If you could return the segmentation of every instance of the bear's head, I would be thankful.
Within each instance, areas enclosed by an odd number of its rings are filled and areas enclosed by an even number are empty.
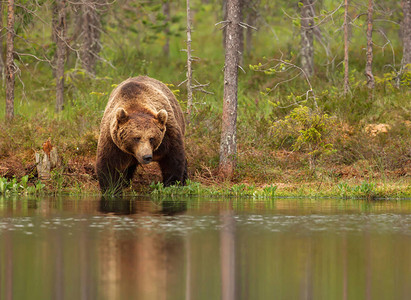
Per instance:
[[[128,113],[124,108],[118,108],[116,111],[116,115],[111,127],[111,135],[115,144],[123,151],[134,156],[140,164],[149,164],[153,159],[153,152],[159,147],[163,140],[166,129],[166,124],[168,116],[167,111],[163,109],[155,113],[150,111],[132,112]]]

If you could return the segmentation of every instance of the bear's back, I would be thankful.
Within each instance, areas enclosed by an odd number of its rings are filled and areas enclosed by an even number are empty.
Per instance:
[[[141,109],[157,112],[162,109],[166,109],[168,116],[167,126],[178,127],[183,135],[185,131],[185,122],[183,113],[177,100],[172,92],[165,84],[155,79],[145,76],[139,76],[137,77],[129,78],[118,85],[112,92],[106,107],[102,122],[102,126],[105,124],[109,125],[114,113],[119,106],[129,111],[137,111]]]

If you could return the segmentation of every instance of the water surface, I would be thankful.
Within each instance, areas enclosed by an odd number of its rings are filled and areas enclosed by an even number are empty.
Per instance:
[[[220,299],[411,299],[411,201],[364,202],[360,201],[293,199],[281,199],[265,202],[218,198],[166,199],[162,201],[146,198],[114,199],[102,200],[95,198],[78,199],[68,197],[39,199],[0,199],[0,299]]]

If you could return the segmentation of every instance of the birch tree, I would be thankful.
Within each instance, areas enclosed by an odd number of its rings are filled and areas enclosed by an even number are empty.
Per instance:
[[[222,128],[220,146],[220,156],[219,173],[221,177],[226,178],[232,177],[236,164],[237,147],[236,140],[237,105],[238,74],[240,39],[240,25],[241,19],[240,4],[240,0],[231,0],[227,2],[227,19],[223,21],[226,30],[225,47],[224,89],[223,105]]]
[[[349,50],[348,29],[348,0],[344,0],[344,21],[343,25],[344,31],[344,95],[347,95],[349,91],[349,54],[348,50]]]
[[[190,122],[193,103],[192,81],[192,59],[191,38],[191,20],[190,5],[190,1],[186,0],[186,4],[187,24],[187,47],[186,52],[187,50],[187,80],[186,84],[187,88],[187,120],[188,124]]]
[[[5,65],[4,67],[3,50],[3,37],[4,33],[3,20],[3,3],[4,2],[0,1],[0,76],[4,81],[4,71]]]
[[[402,26],[402,33],[403,51],[402,64],[402,69],[405,69],[407,65],[411,64],[411,0],[402,0],[403,17]],[[407,68],[411,70],[411,67],[410,66]]]
[[[6,110],[5,114],[6,120],[11,121],[14,117],[14,97],[15,79],[15,75],[16,67],[14,63],[14,38],[15,34],[14,25],[15,21],[14,6],[14,0],[8,0],[7,26],[7,39],[6,62]]]
[[[366,61],[365,74],[367,78],[367,87],[370,89],[374,89],[375,82],[374,81],[374,77],[372,72],[373,52],[372,32],[373,30],[373,9],[374,5],[373,0],[368,0],[368,7],[367,28],[367,48],[366,57],[367,57]]]

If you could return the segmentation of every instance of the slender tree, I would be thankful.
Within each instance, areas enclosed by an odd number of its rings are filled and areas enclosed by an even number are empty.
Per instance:
[[[314,72],[314,44],[313,46],[314,38],[314,6],[314,0],[301,0],[302,5],[301,8],[301,64],[302,68],[308,77],[312,76]]]
[[[248,4],[248,13],[246,18],[246,22],[249,26],[246,31],[245,40],[245,52],[248,57],[251,53],[252,49],[252,45],[253,29],[254,28],[256,27],[258,14],[257,13],[257,7],[259,6],[260,0],[257,0],[253,1],[249,1]]]
[[[406,66],[411,64],[411,0],[402,0],[403,17],[402,28],[403,51],[402,63],[402,67],[404,70]],[[411,69],[411,67],[408,68]]]
[[[169,35],[170,33],[169,24],[167,24],[167,25],[164,30],[165,36],[166,41],[163,47],[163,52],[166,57],[169,57],[169,49],[170,39]],[[167,0],[163,2],[162,7],[163,13],[165,17],[165,22],[167,23],[171,22],[170,21],[170,2]]]
[[[222,124],[222,128],[220,146],[220,158],[219,173],[222,178],[230,178],[233,174],[236,164],[236,156],[237,152],[236,135],[237,111],[237,99],[239,55],[240,39],[240,24],[241,20],[240,5],[240,0],[231,0],[227,2],[227,19],[224,21],[226,26],[225,62],[224,75],[224,91]]]
[[[81,38],[82,40],[81,45],[80,56],[83,68],[90,74],[93,76],[95,75],[95,68],[99,53],[101,49],[100,39],[101,27],[101,23],[99,11],[104,4],[103,0],[85,0],[81,5],[81,12],[82,16],[81,20],[82,28]]]
[[[368,8],[367,29],[367,48],[366,57],[367,57],[366,61],[365,74],[367,78],[367,87],[370,89],[374,89],[375,82],[374,81],[374,77],[372,72],[373,52],[372,32],[373,30],[373,7],[374,5],[373,0],[368,0]]]
[[[14,4],[14,0],[8,0],[7,28],[7,41],[6,64],[6,120],[11,121],[14,117],[14,97],[15,79],[15,75],[16,67],[14,63],[14,38],[15,34],[14,25],[15,21]]]
[[[187,25],[187,80],[186,84],[187,88],[187,122],[190,122],[193,102],[192,81],[192,64],[191,33],[191,20],[190,5],[190,1],[186,0]]]
[[[4,68],[3,49],[3,33],[4,35],[3,28],[4,30],[3,23],[3,3],[4,2],[0,1],[0,76],[4,81]]]
[[[349,91],[349,55],[348,48],[349,50],[348,30],[348,0],[345,0],[344,5],[345,3],[344,14],[344,21],[343,25],[344,31],[344,95],[347,95]]]
[[[239,28],[239,34],[240,44],[238,50],[240,55],[239,60],[239,64],[240,66],[243,64],[243,60],[244,54],[243,56],[244,50],[244,29],[245,29],[243,21],[244,19],[244,13],[243,15],[244,8],[247,4],[245,3],[249,1],[243,0],[239,0],[240,6],[240,22],[242,23]]]
[[[227,10],[227,6],[228,0],[222,0],[222,10],[223,20],[227,20],[228,14],[227,16],[228,11]],[[223,39],[222,38],[223,43],[223,47],[225,47],[226,43],[226,27],[225,25],[222,29]]]
[[[56,51],[54,59],[55,64],[55,68],[54,72],[56,81],[56,100],[55,111],[58,112],[62,111],[64,107],[64,69],[66,54],[67,45],[66,44],[67,41],[66,36],[66,0],[56,0],[54,4],[53,11],[53,36],[55,40],[56,46]]]

